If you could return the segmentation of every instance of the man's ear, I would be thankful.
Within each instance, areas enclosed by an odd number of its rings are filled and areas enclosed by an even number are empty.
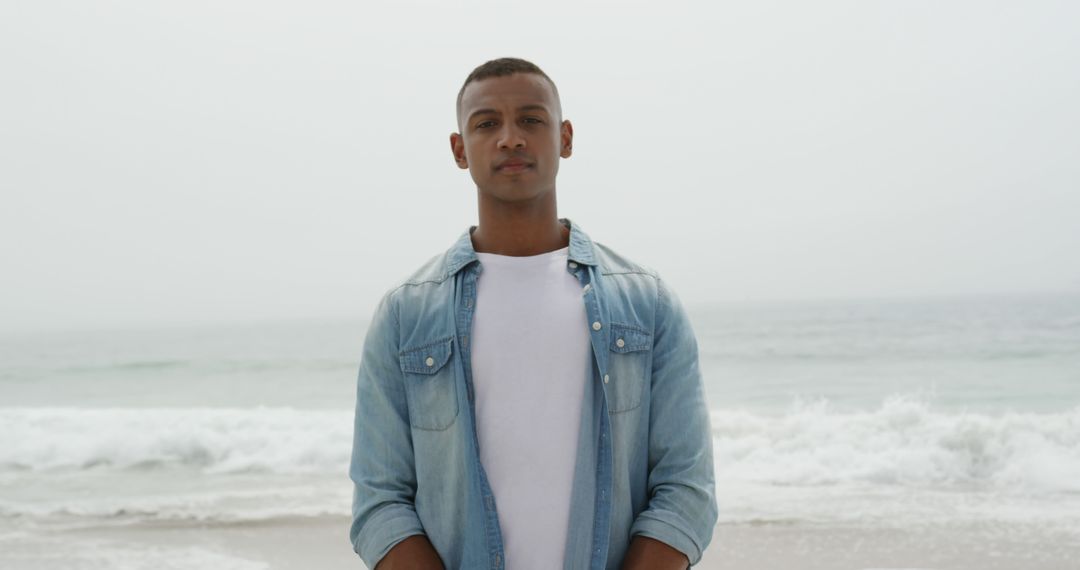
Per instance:
[[[560,156],[563,158],[569,158],[572,153],[573,128],[571,122],[568,120],[563,120],[561,126],[560,131],[560,143],[561,141]]]
[[[458,133],[450,133],[450,145],[454,160],[458,167],[462,169],[468,169],[467,157],[465,158],[463,137]]]

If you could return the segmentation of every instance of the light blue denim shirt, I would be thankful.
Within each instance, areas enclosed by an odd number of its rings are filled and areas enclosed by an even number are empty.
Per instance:
[[[590,327],[593,379],[586,393],[581,413],[564,569],[618,569],[634,534],[655,538],[682,552],[696,565],[709,542],[717,519],[710,426],[699,367],[696,338],[680,301],[653,270],[640,266],[589,238],[579,226],[561,218],[570,229],[568,271],[579,280]],[[504,560],[497,506],[479,457],[469,343],[479,274],[483,270],[472,245],[470,227],[447,252],[433,258],[381,298],[365,338],[358,377],[350,477],[355,484],[350,535],[354,549],[370,569],[396,544],[411,535],[426,534],[448,569],[504,569]]]

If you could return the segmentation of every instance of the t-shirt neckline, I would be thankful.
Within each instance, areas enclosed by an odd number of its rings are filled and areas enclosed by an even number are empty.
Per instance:
[[[482,262],[503,265],[525,266],[530,265],[541,264],[557,258],[567,259],[569,252],[569,246],[565,246],[561,248],[535,255],[525,256],[513,256],[482,252],[475,253]]]

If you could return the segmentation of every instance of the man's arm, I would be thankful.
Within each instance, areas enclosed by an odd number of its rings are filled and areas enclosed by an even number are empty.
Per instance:
[[[349,473],[354,485],[350,539],[354,549],[369,568],[375,568],[390,550],[412,536],[425,534],[415,510],[416,475],[404,382],[398,359],[399,328],[391,297],[388,293],[379,303],[365,337],[357,383],[353,446]],[[430,542],[424,537],[424,541],[430,549]]]
[[[436,551],[426,536],[422,535],[416,535],[407,538],[393,547],[373,570],[444,570],[444,566]]]
[[[653,351],[648,462],[648,489],[650,498],[647,508],[638,515],[631,527],[632,544],[624,563],[644,564],[632,567],[668,568],[662,565],[671,553],[642,541],[640,537],[651,538],[685,555],[689,564],[696,564],[710,541],[718,515],[715,493],[711,430],[699,366],[697,343],[688,317],[679,298],[660,280]],[[648,557],[649,561],[639,562],[638,557]]]
[[[640,535],[634,536],[621,566],[621,570],[686,570],[690,564],[686,555],[662,542]]]

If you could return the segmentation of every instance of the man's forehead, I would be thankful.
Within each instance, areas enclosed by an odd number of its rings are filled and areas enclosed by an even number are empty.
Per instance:
[[[535,74],[518,73],[508,76],[487,78],[470,83],[465,89],[462,99],[463,114],[467,116],[481,109],[493,109],[506,106],[517,109],[523,107],[541,107],[551,112],[558,105],[551,86],[543,77]]]

